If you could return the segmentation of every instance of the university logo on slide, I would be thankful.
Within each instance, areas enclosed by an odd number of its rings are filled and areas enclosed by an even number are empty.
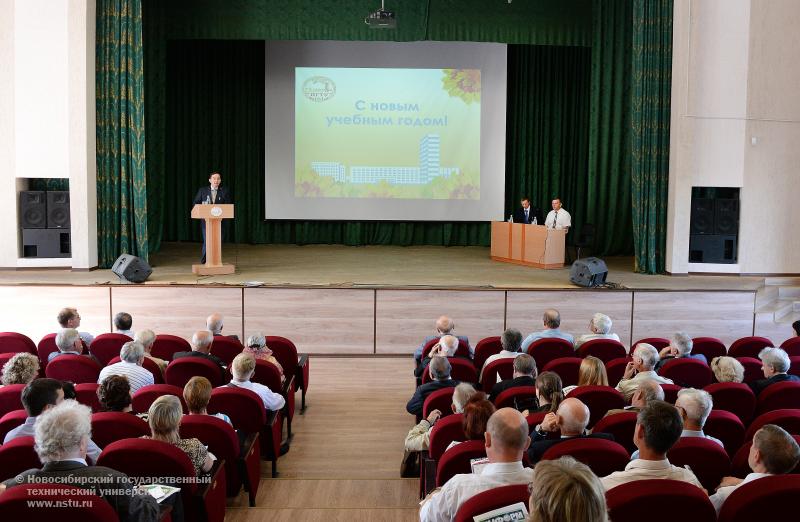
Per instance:
[[[304,81],[302,89],[303,95],[308,99],[315,102],[322,102],[330,99],[336,94],[336,85],[331,79],[324,76],[314,76]]]

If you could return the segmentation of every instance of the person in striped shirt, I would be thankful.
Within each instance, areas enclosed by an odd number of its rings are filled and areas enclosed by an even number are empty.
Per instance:
[[[154,384],[154,377],[149,371],[142,367],[144,356],[144,348],[141,343],[134,341],[130,341],[123,345],[120,352],[120,362],[107,366],[101,370],[97,383],[102,383],[105,378],[111,375],[120,375],[125,377],[129,380],[131,394],[135,394],[141,387]]]

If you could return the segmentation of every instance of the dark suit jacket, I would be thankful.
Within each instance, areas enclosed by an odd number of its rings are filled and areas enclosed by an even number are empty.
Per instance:
[[[415,368],[414,373],[415,377],[420,378],[422,377],[428,366],[431,360],[431,357],[426,357],[421,361],[420,365]],[[468,361],[473,361],[469,357],[461,356],[455,355],[457,356],[449,357],[448,359],[456,358],[461,359]]]
[[[417,388],[412,397],[408,402],[406,408],[408,413],[415,415],[421,415],[423,410],[424,401],[431,393],[439,389],[450,387],[456,387],[460,382],[452,379],[446,379],[448,380],[431,381],[422,385]]]
[[[226,371],[224,366],[224,362],[213,354],[206,354],[201,352],[195,351],[186,351],[182,352],[177,352],[173,354],[173,361],[179,358],[186,357],[199,357],[213,362],[219,366],[221,373],[223,382],[227,382],[229,379]]]
[[[3,483],[9,488],[26,483],[61,483],[89,490],[100,496],[109,503],[118,515],[122,522],[131,521],[149,522],[159,520],[159,507],[155,499],[148,495],[134,494],[133,482],[124,474],[110,468],[98,466],[87,466],[82,463],[71,461],[55,461],[46,463],[41,470],[37,469],[30,469]]]
[[[673,356],[665,356],[659,360],[654,369],[657,373],[669,360],[677,359]],[[701,354],[690,354],[684,357],[692,359],[698,360],[707,364],[709,364],[705,356]]]
[[[577,438],[600,438],[614,441],[613,435],[604,433],[599,433],[588,435],[581,435],[576,437],[548,439],[534,431],[532,437],[532,442],[528,450],[529,463],[534,464],[538,462],[549,448],[567,440],[571,440]]]
[[[216,201],[213,202],[216,204],[228,204],[233,203],[233,198],[227,188],[222,186],[218,187]],[[197,193],[192,204],[202,204],[206,199],[211,197],[211,188],[209,184],[200,188]]]
[[[511,388],[525,386],[535,386],[535,378],[528,376],[524,376],[505,380],[504,380],[494,385],[491,391],[490,400],[493,401],[498,397],[500,393]]]
[[[520,223],[529,224],[533,222],[534,216],[537,220],[537,224],[544,225],[544,220],[540,209],[531,205],[529,209],[529,218],[526,222],[525,217],[524,210],[522,207],[518,207],[515,211],[513,217],[514,223]]]
[[[800,378],[794,375],[784,374],[777,374],[768,379],[764,379],[753,381],[749,385],[757,397],[764,389],[773,384],[780,382],[790,381],[793,382],[800,382]]]

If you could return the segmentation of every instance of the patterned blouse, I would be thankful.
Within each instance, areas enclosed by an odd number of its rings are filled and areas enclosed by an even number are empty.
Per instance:
[[[176,443],[174,445],[186,453],[194,466],[196,475],[200,476],[204,474],[203,467],[205,463],[205,460],[208,455],[208,451],[204,445],[196,438],[191,438],[187,439],[181,439]],[[153,438],[149,436],[145,436],[141,438]]]

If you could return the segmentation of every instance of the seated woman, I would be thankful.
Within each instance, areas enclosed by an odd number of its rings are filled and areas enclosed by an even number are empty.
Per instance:
[[[579,377],[577,386],[574,385],[563,388],[563,392],[564,396],[568,395],[571,391],[580,386],[587,386],[591,385],[598,386],[608,386],[608,379],[606,369],[604,363],[599,358],[592,356],[588,356],[582,360],[579,369]]]
[[[200,376],[195,376],[190,379],[185,386],[183,392],[183,397],[189,410],[189,415],[209,415],[207,411],[207,406],[210,400],[212,390],[212,386],[210,382],[207,378]],[[212,415],[232,425],[232,423],[229,417],[223,413],[216,413]]]
[[[114,412],[133,413],[132,408],[132,400],[129,382],[125,376],[115,375],[111,375],[102,381],[97,390],[97,394],[101,407],[101,411],[110,412]],[[142,414],[136,415],[147,422],[147,413]]]
[[[551,371],[540,373],[535,381],[536,391],[536,396],[539,407],[530,411],[524,411],[522,415],[526,416],[531,413],[546,412],[555,412],[564,398],[563,387],[561,379],[559,375]]]
[[[274,357],[273,353],[266,344],[266,338],[261,332],[257,332],[249,337],[245,346],[243,352],[252,354],[256,360],[261,360],[269,362],[277,367],[281,376],[282,383],[285,379],[284,371],[278,360]]]
[[[410,430],[405,440],[405,448],[406,452],[422,451],[429,449],[430,433],[431,429],[442,416],[442,412],[438,410],[433,410],[429,415],[427,419],[424,419]],[[464,409],[467,402],[476,392],[473,386],[467,383],[462,383],[455,387],[452,398],[451,410],[457,414],[464,413]]]
[[[742,383],[744,378],[744,367],[737,359],[727,356],[718,356],[713,359],[710,366],[717,382],[727,382]]]
[[[191,461],[198,476],[210,471],[216,459],[197,438],[181,439],[179,433],[179,428],[182,416],[182,407],[178,397],[171,395],[164,395],[157,398],[151,405],[148,412],[148,420],[151,430],[151,437],[146,436],[142,438],[150,438],[172,444],[185,452]]]
[[[2,385],[22,384],[27,385],[38,377],[40,366],[38,357],[29,353],[19,353],[10,358],[2,367]]]
[[[471,396],[464,407],[464,412],[462,422],[462,426],[465,436],[465,440],[484,440],[484,436],[489,418],[495,411],[495,407],[487,398],[486,394],[482,392],[477,392]],[[449,449],[463,441],[452,441],[446,449]]]

